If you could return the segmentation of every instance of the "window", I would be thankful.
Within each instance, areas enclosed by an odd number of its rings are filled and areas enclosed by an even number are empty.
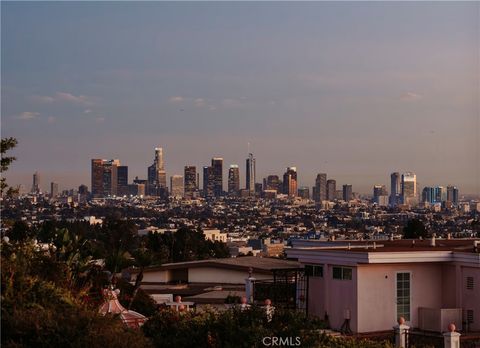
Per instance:
[[[474,288],[474,278],[472,277],[466,277],[466,289],[469,290],[473,290]]]
[[[403,272],[401,273],[397,273],[396,278],[396,287],[397,295],[396,293],[397,303],[397,317],[404,317],[406,321],[410,321],[410,295],[411,297],[410,288],[410,272]]]
[[[474,311],[472,310],[467,310],[466,316],[467,318],[467,323],[470,324],[474,323]]]
[[[344,280],[351,280],[352,278],[352,268],[342,267],[335,267],[334,265],[332,275],[333,275],[333,279]]]
[[[319,265],[305,265],[305,274],[311,277],[323,277],[323,266]]]

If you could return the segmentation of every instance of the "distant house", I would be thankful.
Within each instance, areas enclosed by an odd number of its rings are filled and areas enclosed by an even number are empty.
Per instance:
[[[264,258],[249,256],[244,257],[234,258],[213,259],[194,261],[170,263],[155,267],[149,267],[144,270],[142,284],[161,284],[176,283],[187,284],[196,283],[213,285],[224,284],[245,284],[245,279],[248,277],[250,270],[256,279],[268,279],[272,278],[273,270],[278,269],[298,268],[300,266],[299,262],[272,258]],[[134,280],[138,273],[138,269],[134,268],[129,270]]]
[[[204,230],[203,233],[205,237],[206,240],[215,241],[217,241],[225,243],[227,242],[227,233],[222,233],[220,230],[216,229],[211,229],[209,230]]]
[[[286,249],[287,257],[298,261],[305,265],[306,271],[309,275],[308,300],[308,312],[322,318],[327,316],[333,329],[348,328],[357,333],[391,330],[399,317],[404,317],[410,326],[432,331],[445,331],[449,322],[453,322],[462,330],[480,331],[480,241],[471,239],[459,240],[432,240],[409,240],[370,242],[350,242],[346,241],[328,242],[311,241],[307,246],[303,240],[302,246]]]
[[[198,305],[211,305],[221,309],[229,296],[239,297],[245,296],[246,280],[251,274],[257,281],[267,281],[274,278],[274,272],[281,270],[296,270],[302,267],[299,262],[265,257],[244,256],[246,257],[216,259],[171,263],[155,267],[149,267],[144,270],[143,277],[141,284],[142,289],[155,297],[164,298],[166,294],[172,298],[177,295],[181,295],[186,300],[191,301]],[[135,281],[139,271],[137,268],[132,268],[127,270],[131,277],[131,281]],[[160,302],[164,302],[161,298]]]

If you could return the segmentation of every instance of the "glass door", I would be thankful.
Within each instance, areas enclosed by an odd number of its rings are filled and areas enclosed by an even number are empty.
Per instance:
[[[410,322],[411,318],[411,276],[410,272],[398,272],[396,275],[396,303],[397,319],[400,317],[404,317],[406,322]]]

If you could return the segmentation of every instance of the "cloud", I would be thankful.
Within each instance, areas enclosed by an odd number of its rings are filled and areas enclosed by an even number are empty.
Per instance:
[[[400,97],[401,100],[406,101],[414,101],[422,99],[423,97],[422,95],[412,92],[404,92]]]
[[[234,108],[243,106],[241,101],[237,99],[227,98],[222,101],[222,106],[226,107],[227,108]]]
[[[88,106],[93,105],[91,98],[83,95],[76,95],[66,92],[57,92],[52,96],[40,96],[36,95],[31,97],[31,100],[42,103],[47,103],[64,102],[81,105]]]
[[[86,114],[88,114],[92,112],[92,110],[90,109],[85,109],[84,112]]]
[[[173,96],[169,98],[169,101],[173,103],[179,103],[185,100],[185,98],[181,96]]]
[[[55,95],[55,99],[58,101],[63,101],[68,102],[85,105],[91,105],[91,103],[86,96],[81,95],[77,96],[74,95],[70,93],[62,92],[57,92]]]
[[[55,98],[54,98],[50,96],[41,96],[35,95],[30,98],[30,99],[35,102],[44,103],[51,103],[55,102]]]
[[[104,123],[105,121],[105,117],[97,117],[96,119],[95,117],[95,122],[98,123]]]
[[[198,98],[194,100],[194,105],[197,107],[204,107],[206,104],[205,100],[202,98]]]
[[[14,116],[14,118],[21,120],[32,120],[37,118],[40,114],[41,113],[35,112],[23,112],[19,114]]]
[[[47,118],[47,122],[50,123],[54,123],[56,119],[55,118],[54,116],[50,116]]]

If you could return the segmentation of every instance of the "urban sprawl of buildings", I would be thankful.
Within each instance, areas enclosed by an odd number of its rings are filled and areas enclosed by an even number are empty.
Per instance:
[[[200,188],[200,174],[195,166],[185,166],[184,175],[171,175],[168,186],[162,148],[156,148],[153,163],[148,167],[146,179],[128,180],[128,166],[121,165],[119,160],[91,159],[91,191],[83,184],[76,190],[59,191],[58,183],[52,183],[49,195],[41,193],[39,173],[34,173],[31,193],[4,200],[2,215],[4,219],[22,220],[32,226],[49,220],[103,224],[112,207],[137,224],[139,236],[174,232],[182,228],[201,231],[207,240],[225,243],[232,258],[164,264],[145,269],[142,284],[157,301],[171,301],[174,295],[186,296],[187,304],[223,306],[227,295],[245,296],[251,301],[263,300],[260,290],[263,283],[274,288],[277,272],[293,272],[296,284],[285,303],[299,309],[320,317],[327,317],[332,328],[346,332],[369,332],[389,330],[399,317],[403,317],[408,325],[425,330],[443,332],[448,322],[453,322],[462,330],[480,330],[480,303],[478,288],[480,281],[479,224],[480,204],[477,198],[461,196],[456,186],[425,187],[420,193],[417,187],[417,177],[413,172],[391,173],[389,193],[385,185],[374,185],[372,197],[356,194],[350,184],[343,184],[341,190],[337,189],[337,182],[323,173],[317,174],[313,188],[298,186],[296,167],[288,167],[283,176],[269,175],[259,183],[256,177],[256,160],[251,152],[246,159],[245,185],[241,186],[239,165],[233,164],[228,168],[227,188],[223,187],[224,163],[223,158],[212,158],[211,165],[202,168],[203,183]],[[418,220],[426,232],[419,237],[405,238],[405,227],[413,220]],[[138,269],[130,269],[128,273],[135,279]],[[280,305],[282,299],[276,298],[276,304]]]

